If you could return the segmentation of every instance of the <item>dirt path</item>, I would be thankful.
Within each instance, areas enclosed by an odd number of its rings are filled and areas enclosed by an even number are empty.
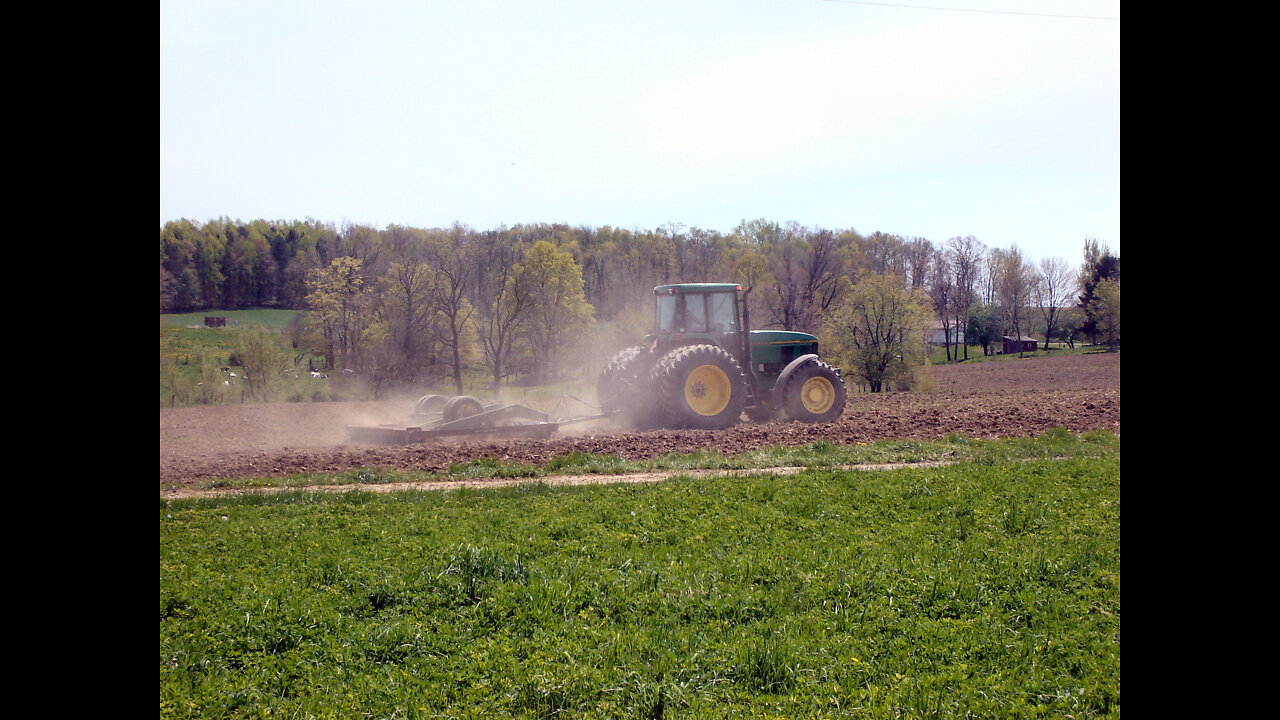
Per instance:
[[[452,481],[423,481],[398,483],[317,485],[304,488],[288,487],[207,489],[185,487],[161,490],[160,499],[188,499],[206,497],[227,497],[297,491],[301,489],[317,493],[340,493],[356,491],[379,493],[406,491],[445,491],[466,488],[498,488],[530,483],[541,483],[553,486],[586,486],[628,483],[647,483],[658,482],[679,476],[692,478],[727,477],[767,474],[786,476],[808,470],[803,465],[735,470],[691,470],[618,474],[549,476],[534,478],[501,478]],[[838,466],[838,469],[871,472],[913,467],[917,468],[936,467],[951,464],[943,461],[928,461],[917,463],[887,463]]]

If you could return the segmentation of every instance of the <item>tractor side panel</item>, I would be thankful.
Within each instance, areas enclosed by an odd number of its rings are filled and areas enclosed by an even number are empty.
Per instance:
[[[817,337],[806,333],[782,331],[752,331],[750,334],[752,367],[759,381],[759,391],[763,396],[773,388],[784,369],[798,358],[807,355],[816,355],[818,351]]]

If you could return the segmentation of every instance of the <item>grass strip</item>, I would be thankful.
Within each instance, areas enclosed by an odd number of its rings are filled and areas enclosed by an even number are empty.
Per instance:
[[[866,473],[816,466],[797,474],[671,480],[654,484],[554,488],[536,479],[508,488],[379,494],[294,491],[263,496],[162,503],[160,518],[160,717],[818,717],[1119,717],[1120,700],[1120,458],[1118,438],[1068,439],[1056,436],[1008,443],[956,442],[966,456],[953,465]],[[815,456],[842,451],[821,447],[805,451]]]

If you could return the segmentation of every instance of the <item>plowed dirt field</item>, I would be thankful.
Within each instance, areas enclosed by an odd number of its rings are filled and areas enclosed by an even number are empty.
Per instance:
[[[936,439],[955,433],[971,438],[1033,436],[1059,425],[1077,433],[1100,428],[1120,433],[1120,353],[1053,356],[933,367],[935,391],[926,393],[851,393],[845,413],[838,422],[813,425],[778,421],[762,424],[744,424],[725,431],[671,430],[625,432],[604,423],[564,430],[548,441],[527,440],[437,443],[396,447],[355,444],[347,438],[347,424],[408,423],[409,399],[381,402],[252,404],[160,410],[160,485],[162,491],[184,488],[206,478],[277,476],[313,471],[331,472],[370,466],[439,471],[454,463],[492,457],[538,465],[555,456],[572,452],[607,453],[630,459],[642,459],[667,453],[706,450],[731,454],[763,447],[801,445],[824,439],[837,445],[888,439]]]

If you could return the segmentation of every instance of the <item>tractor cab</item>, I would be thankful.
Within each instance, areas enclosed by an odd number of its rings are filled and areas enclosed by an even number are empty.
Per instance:
[[[741,286],[733,283],[688,283],[656,286],[654,290],[656,301],[655,333],[645,338],[645,343],[660,349],[706,341],[727,350],[748,372],[775,379],[789,363],[805,354],[818,354],[818,339],[809,333],[771,330],[750,330],[745,298],[740,296]],[[742,330],[748,331],[743,338]]]
[[[657,286],[654,290],[656,298],[654,334],[645,340],[651,344],[656,340],[660,346],[688,344],[695,341],[717,345],[737,357],[740,351],[738,297],[740,285],[728,283],[689,283]]]

